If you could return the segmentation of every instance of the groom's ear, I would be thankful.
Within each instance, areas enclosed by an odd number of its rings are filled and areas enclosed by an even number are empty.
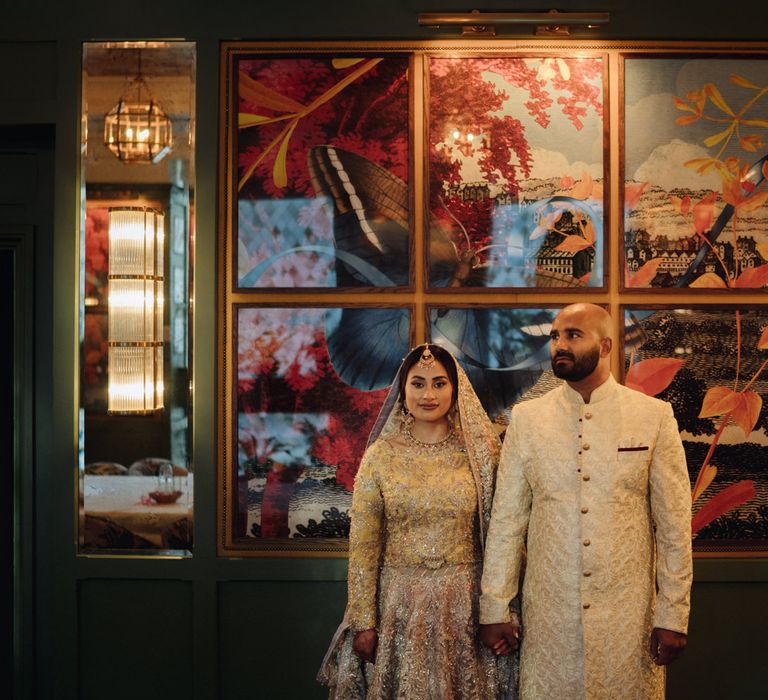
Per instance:
[[[603,357],[610,355],[612,348],[612,340],[609,336],[601,339],[600,344],[600,356]]]

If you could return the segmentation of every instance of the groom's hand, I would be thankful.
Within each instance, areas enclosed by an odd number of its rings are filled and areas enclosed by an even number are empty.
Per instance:
[[[682,633],[661,628],[653,628],[650,643],[650,653],[653,660],[657,665],[667,665],[671,663],[681,656],[684,651],[687,644],[687,636]]]
[[[511,622],[502,623],[481,624],[479,634],[481,642],[498,656],[505,655],[518,648],[520,635],[520,628],[515,624]]]

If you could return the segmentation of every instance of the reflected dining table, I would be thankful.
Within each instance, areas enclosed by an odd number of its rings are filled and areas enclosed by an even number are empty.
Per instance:
[[[192,497],[193,477],[192,473],[177,479],[177,488],[183,492],[174,503],[157,503],[150,498],[149,494],[158,490],[158,479],[153,476],[113,475],[84,475],[83,502],[85,514],[108,518],[135,534],[160,547],[162,546],[162,533],[176,522],[186,518],[192,519]]]

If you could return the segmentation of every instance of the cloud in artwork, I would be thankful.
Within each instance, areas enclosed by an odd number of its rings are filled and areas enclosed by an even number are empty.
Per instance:
[[[718,176],[712,172],[703,175],[698,173],[694,169],[686,167],[682,164],[692,159],[709,157],[710,153],[702,147],[674,138],[672,141],[654,148],[647,160],[639,166],[633,174],[629,174],[631,179],[642,182],[647,182],[669,191],[674,189],[683,188],[696,191],[706,189],[718,191],[722,184]]]
[[[546,179],[570,176],[577,180],[581,178],[583,172],[587,172],[593,179],[602,179],[603,175],[602,163],[588,163],[580,161],[569,162],[565,155],[559,152],[545,149],[535,148],[531,150],[533,166],[530,177],[534,179]]]

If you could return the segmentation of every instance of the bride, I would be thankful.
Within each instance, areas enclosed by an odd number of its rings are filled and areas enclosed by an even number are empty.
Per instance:
[[[490,513],[494,477],[500,449],[498,437],[461,367],[449,352],[437,345],[425,344],[413,349],[403,361],[372,432],[356,478],[352,502],[347,607],[345,617],[329,649],[318,678],[329,686],[331,698],[437,698],[478,699],[515,697],[517,657],[504,639],[491,652],[478,641],[478,586],[482,565],[482,546]]]

